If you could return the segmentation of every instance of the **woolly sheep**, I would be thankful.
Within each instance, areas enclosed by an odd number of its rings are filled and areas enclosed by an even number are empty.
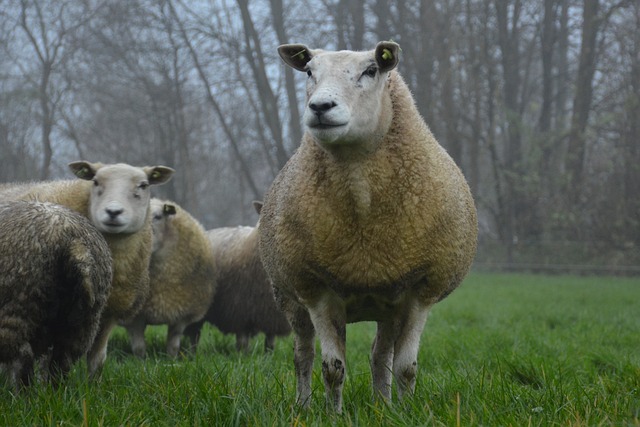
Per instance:
[[[215,291],[215,267],[211,252],[211,247],[202,225],[176,203],[153,198],[151,202],[153,237],[153,248],[150,265],[150,290],[149,297],[141,311],[130,324],[125,325],[131,339],[132,350],[138,357],[144,357],[146,352],[144,333],[147,324],[168,324],[167,345],[167,353],[174,358],[178,355],[182,335],[186,326],[201,319],[205,315]]]
[[[66,206],[88,218],[103,235],[109,246],[113,263],[113,278],[111,292],[100,322],[100,327],[93,344],[87,355],[89,371],[94,376],[103,365],[106,359],[108,338],[118,322],[129,321],[140,310],[147,297],[149,289],[149,264],[152,240],[151,221],[149,213],[150,186],[164,183],[172,177],[173,169],[163,166],[137,167],[122,163],[106,164],[77,161],[69,164],[70,169],[79,179],[0,185],[0,200],[14,199],[46,201]]]
[[[189,337],[194,346],[198,343],[202,326],[206,320],[225,333],[236,334],[236,347],[238,351],[247,351],[249,339],[261,332],[265,334],[265,351],[273,351],[275,337],[289,335],[291,329],[286,319],[276,306],[271,285],[266,275],[259,256],[257,227],[240,226],[211,229],[207,232],[216,266],[216,278],[217,286],[216,295],[204,318],[185,329],[185,335]],[[262,203],[254,202],[254,206],[259,215]]]
[[[459,168],[435,139],[419,114],[406,84],[394,69],[398,62],[399,46],[392,42],[379,42],[374,50],[365,52],[312,50],[303,45],[284,45],[277,48],[284,63],[308,74],[306,107],[303,120],[306,128],[301,145],[275,179],[266,196],[259,226],[261,258],[274,287],[275,296],[292,325],[295,336],[294,353],[298,402],[307,407],[311,394],[310,384],[314,354],[314,335],[318,334],[322,352],[322,370],[327,400],[336,412],[341,412],[345,365],[346,323],[369,320],[377,322],[377,332],[370,356],[374,395],[390,400],[392,377],[396,380],[400,397],[415,390],[419,342],[430,308],[456,288],[465,276],[475,255],[477,235],[476,211],[469,188]]]
[[[73,364],[88,351],[98,330],[100,318],[111,288],[112,266],[108,245],[103,237],[88,219],[71,210],[56,204],[35,202],[15,201],[0,203],[0,362],[11,366],[15,388],[31,383],[35,359],[42,358],[48,362],[43,366],[49,378],[57,381],[65,376]]]

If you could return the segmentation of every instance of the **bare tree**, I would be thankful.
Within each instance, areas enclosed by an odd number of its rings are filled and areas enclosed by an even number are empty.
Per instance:
[[[596,62],[596,42],[600,24],[598,15],[600,5],[599,0],[583,0],[582,35],[575,94],[573,100],[573,110],[568,141],[568,152],[566,164],[567,182],[567,192],[572,203],[577,202],[579,193],[578,189],[582,182],[585,157],[585,133],[591,108],[593,90],[592,85]]]
[[[195,3],[181,0],[22,0],[10,2],[0,0],[0,177],[4,179],[40,178],[63,173],[70,155],[103,161],[163,162],[178,169],[175,179],[161,191],[197,213],[210,225],[229,225],[241,220],[255,220],[248,201],[261,195],[302,137],[301,114],[303,78],[279,62],[276,45],[297,41],[319,48],[367,49],[375,40],[392,39],[402,46],[401,74],[415,94],[416,104],[437,138],[465,171],[480,211],[481,244],[494,245],[494,250],[480,250],[480,257],[516,262],[549,259],[549,239],[597,239],[607,246],[585,245],[580,260],[640,259],[633,248],[640,247],[638,228],[640,157],[637,141],[640,123],[640,8],[632,0],[419,0],[298,0],[207,0]],[[37,158],[42,168],[28,168]]]
[[[284,66],[285,87],[287,95],[289,115],[288,115],[290,139],[295,145],[302,139],[301,118],[299,110],[297,92],[294,79],[294,70],[290,67]],[[283,0],[270,0],[271,10],[271,14],[273,21],[273,28],[276,33],[279,44],[285,44],[290,42],[286,31],[287,27],[284,16]]]
[[[26,36],[29,45],[35,55],[34,63],[38,64],[37,79],[33,79],[33,84],[36,88],[41,112],[40,123],[43,155],[40,178],[45,179],[49,177],[51,161],[53,153],[51,135],[55,122],[55,116],[59,101],[62,95],[68,88],[58,81],[54,82],[52,75],[57,68],[72,55],[75,48],[69,41],[75,31],[93,17],[91,11],[84,9],[77,10],[75,2],[71,1],[52,1],[20,0],[20,7],[19,26]],[[29,75],[29,71],[25,69],[25,75]]]
[[[271,87],[271,84],[266,74],[266,66],[259,35],[255,28],[248,5],[248,0],[236,0],[241,12],[245,38],[245,44],[243,50],[252,73],[262,108],[261,112],[264,117],[270,131],[279,167],[283,167],[290,155],[285,151],[280,118],[278,112],[278,101]]]
[[[177,13],[172,1],[168,1],[169,8],[176,23],[181,36],[190,54],[196,70],[199,77],[205,90],[207,100],[215,112],[226,136],[240,165],[244,176],[253,194],[255,199],[261,199],[262,193],[258,188],[253,178],[250,166],[242,155],[240,145],[227,123],[225,116],[212,91],[210,82],[199,58],[198,53],[194,47],[182,21]]]

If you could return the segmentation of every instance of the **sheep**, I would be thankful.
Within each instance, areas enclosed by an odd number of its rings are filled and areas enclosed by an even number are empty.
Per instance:
[[[43,373],[56,383],[67,375],[72,365],[88,351],[98,330],[100,318],[111,290],[112,263],[108,245],[104,238],[88,219],[65,207],[50,203],[14,201],[0,203],[0,362],[11,366],[14,386],[18,390],[32,381],[35,360],[39,358],[46,360]]]
[[[363,52],[313,50],[304,45],[282,45],[277,49],[285,64],[308,74],[306,107],[303,118],[305,131],[301,144],[279,173],[266,194],[259,225],[260,253],[280,308],[285,312],[294,330],[294,361],[297,383],[297,402],[307,407],[311,396],[310,384],[316,332],[321,343],[323,380],[328,404],[337,412],[341,412],[345,367],[346,322],[377,321],[377,329],[370,360],[374,396],[390,402],[392,377],[396,380],[399,399],[415,390],[419,342],[430,308],[456,288],[468,272],[476,251],[477,233],[476,211],[470,190],[462,173],[448,154],[436,141],[418,111],[406,84],[394,69],[398,62],[399,46],[392,42],[379,42],[374,50]]]
[[[201,319],[205,314],[215,293],[216,285],[214,278],[215,266],[211,253],[211,247],[202,225],[175,202],[153,198],[151,202],[153,237],[153,247],[150,265],[150,290],[149,297],[143,308],[133,321],[125,325],[131,340],[132,351],[139,357],[144,357],[146,352],[144,333],[147,324],[168,324],[167,343],[167,354],[173,358],[179,354],[181,338],[186,326]]]
[[[258,250],[258,234],[257,227],[240,226],[218,228],[207,231],[216,265],[215,275],[217,284],[216,296],[203,319],[187,327],[184,335],[189,337],[195,349],[199,340],[201,329],[206,320],[225,333],[236,334],[236,347],[238,351],[247,352],[249,339],[262,331],[265,335],[264,351],[273,351],[275,336],[287,336],[291,331],[288,321],[276,306],[271,285],[262,266]],[[254,202],[254,207],[259,215],[262,202]]]
[[[0,187],[0,200],[35,200],[63,205],[87,217],[102,234],[108,243],[113,263],[113,278],[111,292],[100,322],[100,327],[93,344],[87,355],[89,373],[93,377],[100,371],[106,359],[108,340],[113,329],[120,322],[131,320],[141,308],[149,293],[149,265],[152,241],[151,221],[149,213],[150,186],[166,183],[175,170],[164,166],[135,167],[124,163],[107,164],[78,161],[69,164],[71,171],[80,179],[6,184]]]

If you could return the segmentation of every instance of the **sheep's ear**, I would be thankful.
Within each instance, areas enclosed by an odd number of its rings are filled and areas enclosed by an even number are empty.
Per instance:
[[[312,59],[313,55],[308,47],[302,44],[286,44],[278,47],[278,52],[283,61],[288,65],[297,70],[302,71],[306,71],[307,63]]]
[[[386,72],[390,71],[396,67],[399,60],[399,56],[400,48],[398,44],[394,42],[388,42],[379,42],[375,49],[375,59],[378,65],[381,72]]]
[[[68,166],[73,173],[79,178],[85,180],[92,180],[96,174],[97,170],[101,167],[101,164],[95,163],[95,164],[85,161],[76,161],[68,164]]]
[[[169,204],[164,204],[163,207],[163,214],[166,216],[175,215],[177,211],[175,205]]]
[[[253,201],[253,206],[258,215],[260,215],[262,207],[263,207],[263,202],[261,201]]]
[[[165,183],[170,180],[174,172],[174,169],[164,166],[154,166],[152,167],[145,167],[143,168],[149,180],[149,184],[156,185]]]

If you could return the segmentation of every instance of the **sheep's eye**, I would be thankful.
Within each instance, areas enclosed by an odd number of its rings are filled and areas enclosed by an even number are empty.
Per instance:
[[[310,69],[307,69],[306,72],[309,78],[310,77],[312,76],[312,73]]]
[[[93,178],[95,179],[92,179],[93,183],[95,187],[99,186],[99,184],[97,180],[98,179]]]
[[[144,190],[148,188],[149,187],[149,183],[147,182],[143,182],[141,183],[140,183],[138,187],[139,189]]]
[[[375,65],[371,65],[364,71],[362,75],[364,76],[371,77],[375,77],[375,76],[377,72],[377,68]]]
[[[153,219],[155,221],[160,221],[162,219],[162,215],[160,214],[154,214]]]

